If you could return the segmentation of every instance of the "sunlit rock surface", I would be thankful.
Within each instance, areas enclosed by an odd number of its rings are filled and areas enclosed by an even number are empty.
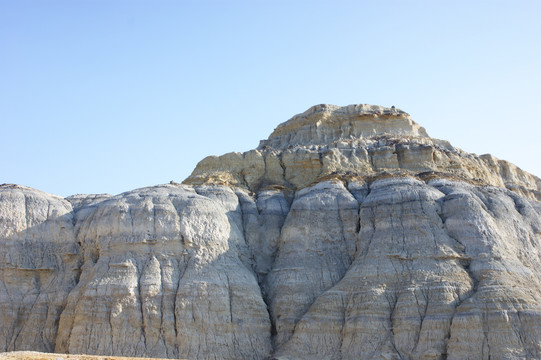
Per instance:
[[[255,150],[204,159],[184,183],[148,187],[116,195],[75,195],[64,199],[22,186],[1,184],[0,188],[0,351],[28,350],[59,353],[201,359],[541,359],[541,208],[538,178],[490,155],[476,156],[455,148],[445,141],[432,139],[408,114],[398,109],[367,105],[336,106],[318,105],[282,124]]]
[[[510,163],[488,155],[477,156],[455,148],[447,141],[430,138],[425,130],[411,119],[410,115],[399,109],[368,105],[353,105],[342,107],[331,105],[317,105],[279,125],[267,140],[262,141],[257,149],[242,153],[231,153],[220,156],[210,156],[202,160],[184,183],[191,184],[213,183],[243,187],[256,192],[270,185],[280,185],[296,190],[303,188],[331,175],[376,176],[385,173],[415,176],[424,173],[454,178],[482,185],[489,185],[508,188],[530,199],[541,200],[541,180]]]

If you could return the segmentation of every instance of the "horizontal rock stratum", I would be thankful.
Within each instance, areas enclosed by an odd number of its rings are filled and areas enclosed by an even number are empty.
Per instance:
[[[228,185],[247,189],[256,192],[271,186],[280,185],[292,190],[298,190],[322,180],[329,176],[357,176],[366,179],[387,174],[432,177],[444,177],[482,185],[490,185],[510,189],[530,199],[541,200],[541,180],[510,163],[488,155],[477,156],[453,147],[448,141],[429,138],[425,129],[413,121],[410,115],[399,109],[368,105],[353,105],[342,107],[331,105],[317,105],[279,125],[267,140],[262,141],[257,149],[243,153],[234,152],[219,156],[210,156],[202,160],[184,183],[192,185],[211,184]]]
[[[208,359],[541,359],[541,180],[511,164],[488,155],[477,156],[453,147],[446,141],[433,139],[402,110],[368,105],[318,105],[280,125],[256,150],[203,159],[183,184],[156,185],[116,195],[79,195],[63,198],[19,185],[0,185],[0,351],[32,351],[138,357]]]

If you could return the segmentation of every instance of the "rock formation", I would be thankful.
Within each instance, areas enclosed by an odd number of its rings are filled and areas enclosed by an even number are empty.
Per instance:
[[[153,186],[116,195],[76,195],[65,199],[18,185],[0,185],[0,351],[28,350],[49,352],[198,359],[541,359],[541,180],[509,163],[487,155],[479,156],[454,148],[446,141],[433,139],[402,110],[365,105],[336,106],[318,105],[282,124],[255,150],[203,159],[184,183]]]
[[[366,178],[388,172],[397,174],[417,175],[425,172],[478,184],[508,188],[530,199],[541,200],[541,180],[511,164],[489,155],[476,156],[453,147],[447,141],[430,138],[424,129],[414,122],[408,114],[398,109],[367,105],[352,105],[345,107],[329,105],[317,105],[279,125],[267,140],[262,141],[257,149],[243,153],[231,153],[220,156],[210,156],[202,160],[184,183],[194,185],[210,183],[240,187],[256,192],[270,185],[279,185],[298,190],[322,180],[326,175],[354,175]]]

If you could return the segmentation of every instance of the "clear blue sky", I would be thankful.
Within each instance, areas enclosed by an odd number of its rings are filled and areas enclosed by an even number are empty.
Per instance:
[[[540,145],[541,127],[541,1],[438,1],[244,1],[0,0],[0,183],[17,183],[64,196],[79,193],[119,193],[140,187],[183,180],[204,156],[252,149],[272,132],[276,125],[318,103],[342,105],[364,103],[398,107],[410,113],[433,137],[449,140],[456,146],[473,153],[491,153],[541,177]]]

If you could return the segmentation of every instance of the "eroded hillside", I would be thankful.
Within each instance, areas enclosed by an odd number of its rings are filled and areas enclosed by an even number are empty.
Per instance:
[[[540,179],[494,157],[469,154],[441,140],[434,140],[402,110],[363,105],[344,106],[318,105],[278,126],[274,133],[255,150],[204,159],[184,183],[153,186],[116,195],[78,195],[65,199],[19,185],[0,185],[0,315],[0,351],[29,350],[60,353],[198,359],[301,359],[541,359],[541,228]]]

